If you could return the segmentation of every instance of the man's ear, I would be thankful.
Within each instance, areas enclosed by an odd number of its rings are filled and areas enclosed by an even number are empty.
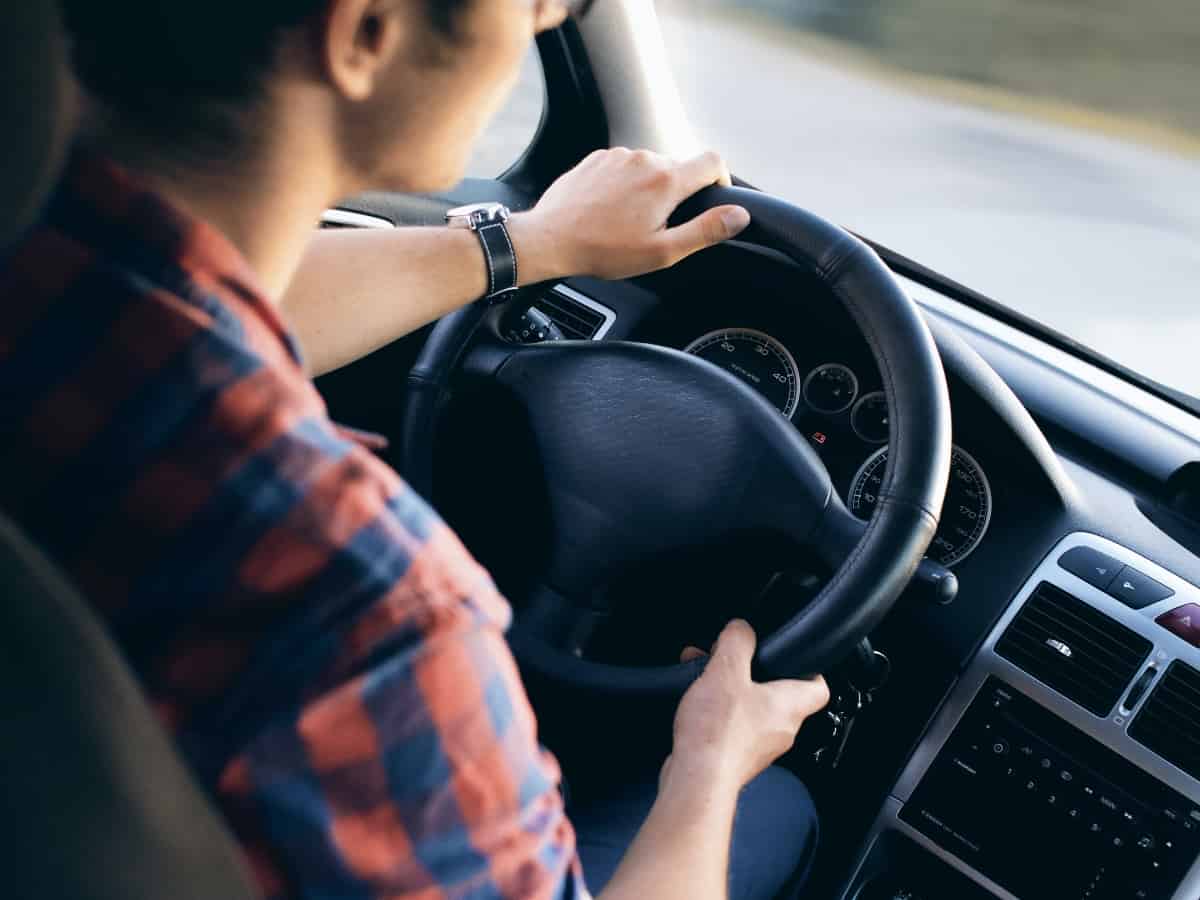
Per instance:
[[[361,101],[370,97],[381,74],[388,68],[401,44],[404,31],[412,25],[405,17],[415,13],[415,4],[408,0],[329,0],[326,19],[321,35],[321,57],[331,82],[348,100]]]

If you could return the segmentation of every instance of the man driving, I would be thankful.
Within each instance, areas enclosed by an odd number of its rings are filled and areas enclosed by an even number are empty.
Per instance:
[[[580,10],[557,0],[274,0],[185,2],[62,0],[85,105],[77,148],[44,216],[0,265],[0,448],[10,473],[0,502],[73,578],[104,617],[166,726],[236,834],[264,895],[322,898],[583,898],[770,898],[799,885],[815,848],[815,814],[800,782],[771,763],[789,748],[800,725],[829,699],[823,680],[754,683],[749,672],[756,639],[746,622],[729,623],[676,713],[673,753],[643,802],[578,811],[578,837],[563,807],[557,765],[538,745],[534,718],[503,636],[512,614],[492,581],[429,507],[347,431],[334,425],[310,379],[387,344],[458,307],[518,286],[581,275],[621,279],[663,267],[738,234],[750,221],[744,209],[723,206],[670,229],[666,220],[683,198],[730,176],[715,154],[680,161],[622,149],[594,153],[552,185],[532,210],[511,216],[499,230],[438,228],[313,233],[323,209],[361,190],[437,191],[461,179],[474,142],[511,89],[532,36]]]

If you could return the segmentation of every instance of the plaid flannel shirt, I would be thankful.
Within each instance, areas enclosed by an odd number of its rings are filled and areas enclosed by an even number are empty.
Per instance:
[[[214,229],[181,213],[103,159],[79,152],[38,225],[0,263],[0,457],[5,465],[0,502],[74,579],[106,621],[163,721],[230,823],[265,894],[319,898],[577,898],[586,896],[553,760],[537,743],[534,718],[503,636],[511,612],[489,578],[435,514],[388,467],[330,422],[323,402],[301,367],[297,347],[237,250]]]

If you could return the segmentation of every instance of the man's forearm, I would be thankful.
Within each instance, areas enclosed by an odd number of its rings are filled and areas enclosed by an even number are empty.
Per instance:
[[[738,206],[719,206],[681,224],[667,227],[671,214],[685,198],[715,183],[730,184],[728,169],[715,153],[679,163],[655,154],[618,149],[591,154],[547,189],[533,209],[513,216],[508,224],[517,262],[520,286],[579,274],[617,280],[668,267],[691,254],[735,236],[749,224],[749,214]],[[284,315],[299,338],[313,375],[328,371],[364,355],[481,296],[487,289],[485,256],[476,236],[468,231],[439,228],[410,228],[384,231],[318,231],[281,301]]]
[[[654,806],[609,884],[599,896],[599,900],[725,900],[728,895],[729,851],[738,790],[713,778],[680,771],[668,772]]]
[[[311,374],[318,375],[351,362],[484,295],[487,285],[485,261],[477,236],[468,230],[444,228],[402,228],[394,230],[329,230],[316,233],[282,301],[283,314],[299,339]],[[510,232],[518,255],[520,283],[524,285],[565,275],[555,261],[552,244],[525,216],[518,214],[510,222]]]

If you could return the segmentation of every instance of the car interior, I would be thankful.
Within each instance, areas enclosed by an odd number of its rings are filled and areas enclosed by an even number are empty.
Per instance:
[[[335,421],[387,436],[385,456],[449,521],[515,606],[511,643],[537,712],[543,741],[563,763],[570,805],[656,767],[669,751],[674,706],[701,663],[678,664],[681,647],[708,647],[730,617],[747,617],[760,635],[759,671],[764,678],[826,673],[835,699],[781,761],[809,786],[821,819],[821,844],[804,897],[836,900],[1197,899],[1200,884],[1200,423],[1190,402],[913,261],[737,180],[694,196],[679,215],[731,201],[748,207],[754,223],[741,237],[656,274],[618,283],[579,278],[527,288],[499,308],[469,307],[318,381]],[[13,896],[230,899],[256,896],[220,818],[194,784],[88,606],[11,524],[0,522],[0,657],[5,759],[0,785],[6,808],[25,811],[4,847]],[[610,0],[537,40],[547,97],[536,139],[499,180],[471,179],[439,197],[368,193],[328,211],[321,228],[383,228],[438,224],[449,207],[489,199],[523,210],[561,173],[598,147],[633,146],[683,156],[692,139],[661,50],[652,3]],[[15,138],[3,176],[3,240],[30,216],[67,138],[69,107],[48,3],[4,10],[5,120],[32,123]]]

